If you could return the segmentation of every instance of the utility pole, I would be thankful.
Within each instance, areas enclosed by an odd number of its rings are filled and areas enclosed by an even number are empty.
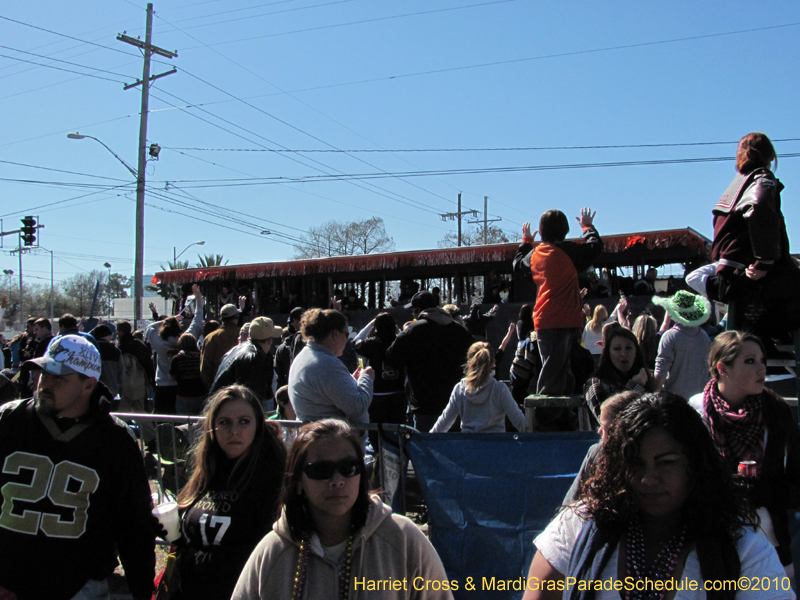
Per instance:
[[[137,47],[144,51],[143,78],[132,84],[124,85],[125,90],[142,85],[137,175],[136,218],[135,245],[134,286],[134,327],[138,329],[142,316],[144,241],[145,176],[147,156],[147,128],[150,82],[159,78],[175,73],[177,69],[150,77],[151,55],[156,54],[171,59],[177,57],[177,52],[171,52],[152,45],[152,31],[153,9],[152,3],[147,3],[147,9],[145,41],[125,35],[125,33],[118,34],[117,39]]]
[[[18,257],[19,261],[19,304],[20,326],[20,331],[25,331],[25,322],[23,294],[23,273],[22,252],[23,248],[22,235],[20,235],[19,238]]]
[[[483,228],[483,243],[484,245],[488,244],[488,222],[498,222],[503,220],[501,218],[488,220],[488,196],[484,196],[484,207]],[[477,220],[475,221],[469,221],[470,224],[477,224],[481,222]]]
[[[461,222],[463,216],[472,216],[477,218],[478,214],[475,210],[462,211],[461,196],[461,192],[458,195],[458,211],[455,213],[448,213],[440,214],[441,219],[444,221],[458,219],[458,231],[457,246],[461,248],[462,242],[462,226]]]

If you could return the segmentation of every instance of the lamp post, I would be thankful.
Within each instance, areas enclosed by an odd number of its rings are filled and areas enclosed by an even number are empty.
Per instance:
[[[200,241],[188,245],[180,254],[176,254],[176,247],[173,247],[173,268],[177,268],[177,259],[185,253],[191,247],[196,245],[201,246],[205,244],[205,241]]]
[[[145,175],[145,166],[146,156],[140,147],[139,165],[140,169],[136,170],[131,167],[110,148],[96,137],[76,133],[67,134],[68,139],[83,139],[88,138],[97,141],[121,162],[136,179],[137,186],[136,205],[135,256],[134,273],[134,328],[138,327],[139,322],[142,318],[143,276],[144,236]]]
[[[113,301],[111,297],[111,287],[110,289],[111,281],[111,269],[112,265],[106,261],[103,266],[108,270],[108,278],[106,286],[107,304],[107,315],[110,317],[113,311]]]

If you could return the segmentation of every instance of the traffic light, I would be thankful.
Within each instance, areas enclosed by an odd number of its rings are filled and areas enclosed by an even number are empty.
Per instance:
[[[31,216],[26,216],[21,220],[23,224],[22,231],[22,239],[25,246],[33,246],[36,241],[36,234],[35,236],[37,222],[35,218]]]

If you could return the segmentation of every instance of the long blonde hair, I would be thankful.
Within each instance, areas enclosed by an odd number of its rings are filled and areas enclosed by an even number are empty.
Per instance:
[[[604,305],[599,304],[594,308],[593,318],[588,322],[588,327],[594,334],[601,333],[603,324],[608,318],[608,312]]]
[[[465,378],[467,391],[473,393],[482,388],[488,380],[491,374],[494,363],[494,357],[492,347],[487,342],[476,342],[470,346],[467,355],[467,362],[465,370]]]

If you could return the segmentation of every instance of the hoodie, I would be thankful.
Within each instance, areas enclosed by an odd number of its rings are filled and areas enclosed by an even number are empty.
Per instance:
[[[462,379],[454,388],[446,408],[430,431],[432,433],[447,432],[460,415],[462,423],[461,428],[462,433],[470,433],[505,432],[505,416],[507,415],[513,426],[519,431],[525,431],[526,425],[526,417],[513,398],[510,389],[503,383],[491,376],[485,385],[475,392],[467,391],[466,379]]]
[[[348,599],[355,600],[370,598],[428,600],[452,600],[450,584],[440,559],[432,545],[415,524],[406,518],[392,513],[389,507],[373,496],[364,527],[356,533],[353,544],[352,571]],[[260,542],[250,557],[240,576],[231,600],[291,598],[299,555],[299,543],[291,537],[284,512],[271,532]],[[326,557],[316,533],[312,538],[303,597],[307,599],[332,598],[339,597],[339,567]],[[391,583],[396,583],[399,590],[394,589]]]

